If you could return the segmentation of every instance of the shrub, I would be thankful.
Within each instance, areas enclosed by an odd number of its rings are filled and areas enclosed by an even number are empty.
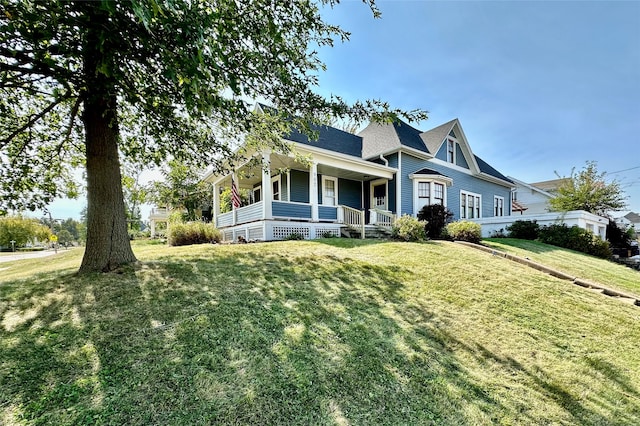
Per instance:
[[[574,225],[570,228],[565,224],[553,224],[551,225],[542,227],[539,231],[539,241],[545,243],[582,252],[591,255],[603,258],[609,258],[611,255],[611,250],[608,242],[603,240],[592,232]]]
[[[539,228],[540,228],[536,221],[522,220],[517,220],[510,225],[506,227],[510,237],[519,239],[534,240],[538,238]]]
[[[461,220],[462,221],[458,221],[450,223],[446,226],[447,233],[453,240],[464,241],[474,243],[479,243],[481,240],[481,226],[478,224],[473,222]]]
[[[177,246],[197,244],[214,243],[220,242],[221,238],[221,234],[219,230],[215,228],[213,224],[200,222],[190,222],[186,223],[175,223],[170,226],[169,233],[169,244],[173,246]]]
[[[302,234],[298,233],[291,233],[284,238],[285,241],[293,241],[304,240],[304,236]]]
[[[405,241],[422,241],[426,239],[426,235],[425,230],[426,222],[417,219],[417,218],[407,215],[403,215],[395,221],[392,227],[392,236],[393,238]]]
[[[425,228],[426,236],[432,239],[437,239],[442,238],[443,230],[445,228],[446,224],[450,222],[453,216],[452,212],[441,204],[435,204],[431,205],[425,205],[419,212],[417,216],[418,219],[426,222]]]

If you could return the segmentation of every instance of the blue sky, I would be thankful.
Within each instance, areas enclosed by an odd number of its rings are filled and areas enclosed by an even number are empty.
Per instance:
[[[377,20],[360,0],[351,0],[325,12],[326,19],[353,33],[349,42],[320,50],[328,70],[320,75],[319,93],[340,95],[349,101],[377,98],[390,102],[393,107],[408,109],[422,108],[430,112],[430,119],[413,126],[426,130],[458,117],[474,153],[505,174],[527,182],[547,180],[569,175],[573,167],[579,170],[590,160],[597,161],[599,170],[618,180],[629,197],[629,209],[640,213],[640,1],[454,1],[378,1],[383,18]],[[50,206],[54,217],[77,217],[85,201],[60,201]]]
[[[350,42],[320,52],[329,70],[320,76],[320,93],[341,95],[348,100],[379,98],[403,109],[423,108],[430,112],[429,120],[413,125],[425,131],[458,117],[473,151],[503,173],[529,183],[569,175],[574,166],[579,171],[590,160],[597,161],[599,170],[618,180],[628,196],[629,209],[640,213],[640,1],[534,1],[378,1],[383,18],[374,20],[369,10],[359,1],[346,1],[326,13],[327,19],[352,33]]]

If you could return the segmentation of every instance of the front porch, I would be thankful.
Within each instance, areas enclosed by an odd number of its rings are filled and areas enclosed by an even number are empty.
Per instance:
[[[295,234],[306,239],[312,239],[331,235],[340,237],[342,228],[352,229],[364,238],[366,224],[390,229],[395,217],[389,208],[388,182],[394,178],[396,170],[392,168],[353,157],[327,154],[318,149],[305,149],[311,159],[307,164],[292,157],[267,153],[262,155],[261,165],[246,165],[225,176],[208,177],[213,186],[213,198],[212,219],[217,228],[221,230],[225,241],[234,241],[241,237],[247,240],[282,240]],[[234,183],[243,196],[242,206],[226,205],[223,212],[221,198],[224,189],[232,188]]]

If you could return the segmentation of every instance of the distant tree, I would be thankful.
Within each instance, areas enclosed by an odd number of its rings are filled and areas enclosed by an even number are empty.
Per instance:
[[[376,100],[348,104],[339,97],[323,97],[314,92],[318,84],[318,72],[326,67],[317,54],[320,48],[349,39],[349,32],[324,21],[320,5],[336,6],[335,0],[302,1],[274,0],[231,1],[227,0],[35,1],[3,0],[0,21],[0,210],[43,207],[71,186],[70,172],[73,167],[85,164],[88,206],[87,241],[80,272],[109,271],[136,260],[132,251],[127,230],[119,156],[124,155],[136,164],[163,164],[168,157],[221,169],[233,163],[238,138],[263,130],[253,140],[269,148],[287,151],[281,137],[283,128],[290,125],[310,134],[310,123],[326,115],[359,120],[391,121],[401,116],[411,121],[427,118],[425,112],[392,110],[387,103]],[[271,115],[274,125],[260,126],[264,118],[252,113],[246,99],[264,99],[278,109]],[[365,0],[376,17],[380,15],[372,0]]]
[[[220,212],[224,213],[228,212],[232,210],[231,197],[232,193],[230,188],[226,188],[220,192]],[[241,188],[238,192],[240,196],[241,206],[249,205],[249,192],[247,189]]]
[[[50,234],[50,229],[39,223],[37,219],[26,218],[19,216],[6,216],[0,218],[0,246],[12,247],[12,240],[15,247],[22,247],[31,242],[47,240]]]
[[[144,170],[126,162],[122,169],[122,184],[125,208],[129,230],[140,230],[141,226],[141,215],[140,206],[149,200],[148,187],[140,183],[140,176]]]
[[[605,180],[606,172],[598,173],[596,161],[586,162],[586,166],[580,172],[576,173],[574,167],[569,178],[564,181],[556,191],[556,196],[549,201],[551,210],[558,211],[584,210],[591,213],[608,217],[610,211],[618,211],[622,209],[626,206],[624,193],[621,188],[619,183],[615,180],[608,182]]]
[[[68,230],[64,229],[57,234],[58,240],[58,244],[65,246],[65,247],[70,244],[75,240],[73,236]]]
[[[200,218],[196,211],[204,206],[211,204],[212,195],[210,185],[205,184],[201,180],[202,173],[200,169],[194,168],[184,163],[177,160],[171,160],[162,170],[164,177],[164,181],[154,181],[149,183],[148,190],[148,199],[159,206],[167,207],[173,210],[179,209],[186,211],[184,220],[196,220]]]

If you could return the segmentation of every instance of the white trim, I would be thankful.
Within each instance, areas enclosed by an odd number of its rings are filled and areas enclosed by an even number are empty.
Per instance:
[[[274,201],[282,201],[282,190],[281,175],[279,174],[271,177],[272,199]],[[273,184],[274,182],[278,182],[278,190],[277,194],[278,198],[275,198],[276,193],[273,192]]]
[[[548,192],[534,186],[515,178],[511,176],[507,177],[512,180],[516,186],[513,187],[517,190],[517,185],[521,185],[525,187],[526,188],[539,193],[550,198],[554,198],[554,195]]]
[[[309,173],[309,204],[311,204],[311,220],[315,222],[319,221],[318,196],[318,176],[317,167],[318,165],[316,161],[312,161],[310,166]]]
[[[446,153],[447,163],[457,165],[456,158],[456,145],[458,144],[457,139],[457,138],[452,137],[449,133],[445,139],[446,143]],[[451,143],[452,147],[452,157],[450,162],[449,160],[449,143]]]
[[[478,219],[483,217],[482,212],[482,194],[472,192],[464,190],[460,190],[460,219]],[[467,209],[469,198],[473,198],[474,205],[473,207],[474,217],[471,218],[467,217]],[[463,210],[463,196],[465,201],[465,207]]]
[[[398,171],[396,174],[396,217],[401,217],[402,215],[402,157],[402,153],[400,150],[398,153]]]
[[[259,185],[254,187],[253,186],[252,191],[253,203],[256,203],[255,196],[255,192],[259,190],[260,192],[260,200],[258,201],[262,201],[263,196],[262,191],[262,185]]]
[[[391,179],[396,170],[395,168],[389,167],[349,155],[316,147],[312,147],[296,143],[295,148],[298,152],[305,151],[313,155],[313,160],[320,164],[335,167],[381,178]]]
[[[396,153],[405,152],[411,155],[418,157],[419,159],[428,160],[435,158],[434,156],[426,152],[409,147],[405,146],[395,147],[381,153],[373,155],[366,157],[366,160],[373,160],[379,158],[380,155],[387,156]]]
[[[270,152],[266,151],[262,153],[262,165],[261,169],[262,173],[262,182],[261,201],[263,201],[263,217],[266,219],[270,219],[272,216],[272,191],[270,171]]]
[[[384,209],[379,210],[388,210],[389,203],[388,196],[388,179],[377,179],[370,181],[370,206],[373,210],[373,208],[378,208],[375,203],[374,192],[374,186],[377,186],[383,184],[385,185],[385,204]]]
[[[439,181],[447,186],[453,186],[453,179],[449,177],[439,174],[419,174],[413,173],[407,176],[412,180],[425,180],[432,181],[430,180]]]
[[[332,207],[336,207],[339,203],[338,202],[338,178],[332,176],[322,175],[322,201],[321,205],[326,206]],[[334,204],[326,204],[325,199],[325,193],[326,195],[325,188],[326,190],[325,181],[330,181],[334,182]]]

